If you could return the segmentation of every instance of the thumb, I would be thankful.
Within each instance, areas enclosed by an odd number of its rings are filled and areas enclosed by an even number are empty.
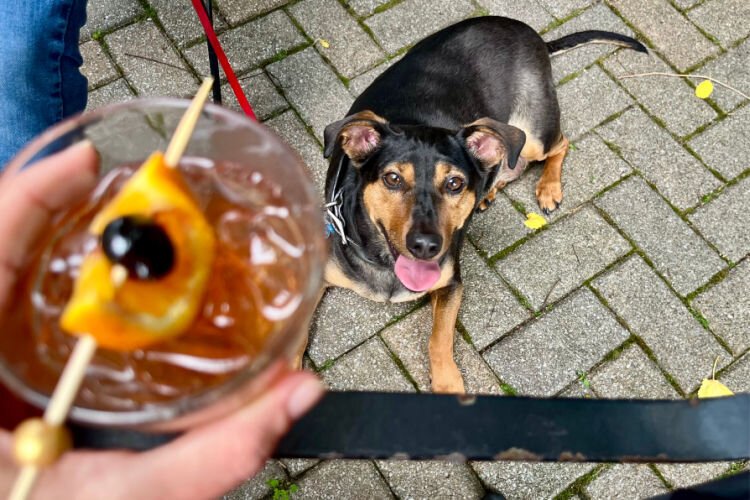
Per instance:
[[[220,495],[260,471],[273,451],[278,441],[289,428],[291,424],[309,410],[320,398],[324,391],[323,386],[313,374],[302,372],[287,372],[275,385],[247,407],[219,421],[192,431],[169,444],[140,456],[137,467],[131,471],[137,476],[130,481],[130,485],[147,484],[152,485],[140,498],[206,498]],[[158,484],[148,478],[159,477]]]

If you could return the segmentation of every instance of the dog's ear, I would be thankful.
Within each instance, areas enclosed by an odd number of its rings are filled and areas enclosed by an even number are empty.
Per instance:
[[[378,148],[387,129],[388,121],[371,111],[366,110],[354,114],[328,125],[324,131],[324,157],[328,158],[333,153],[335,146],[339,144],[344,152],[355,164],[363,162],[373,152]]]
[[[503,160],[507,161],[508,167],[514,169],[525,143],[526,137],[524,132],[516,127],[487,118],[482,118],[464,127],[458,134],[464,142],[469,153],[480,161],[483,166],[488,170],[500,164]]]

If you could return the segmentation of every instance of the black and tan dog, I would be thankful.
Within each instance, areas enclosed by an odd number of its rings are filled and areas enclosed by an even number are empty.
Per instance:
[[[500,188],[519,176],[529,162],[544,161],[544,170],[535,190],[540,208],[547,213],[557,208],[562,200],[561,166],[569,144],[560,129],[560,114],[550,66],[550,55],[587,42],[612,43],[645,52],[646,48],[633,39],[614,33],[595,31],[581,32],[546,44],[533,29],[516,20],[498,17],[482,17],[461,22],[424,39],[370,85],[353,104],[347,117],[325,128],[325,156],[331,158],[326,185],[329,221],[336,231],[325,276],[328,285],[348,288],[371,300],[398,302],[415,300],[429,293],[433,309],[433,329],[429,344],[432,384],[435,392],[464,392],[463,381],[453,357],[453,336],[462,293],[458,254],[470,219],[474,210],[486,208]]]

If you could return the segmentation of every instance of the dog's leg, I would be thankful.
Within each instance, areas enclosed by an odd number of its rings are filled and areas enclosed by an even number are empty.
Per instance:
[[[481,212],[485,211],[494,201],[497,195],[498,191],[503,189],[508,183],[513,181],[519,177],[523,172],[528,164],[527,160],[519,156],[516,166],[513,170],[509,169],[507,165],[503,165],[496,181],[492,188],[488,192],[478,206],[478,211]]]
[[[302,326],[304,334],[301,339],[295,355],[291,363],[291,368],[295,370],[301,370],[302,368],[303,357],[308,345],[309,335],[312,319],[312,315],[306,325]],[[316,310],[319,305],[321,300],[327,287],[325,286],[319,290],[316,300]]]
[[[496,198],[497,192],[505,187],[505,183],[499,183],[499,182],[492,187],[478,206],[477,211],[482,212],[486,211]]]
[[[460,283],[455,285],[437,290],[431,294],[431,301],[433,309],[433,328],[429,343],[429,352],[431,368],[432,390],[437,393],[465,393],[462,377],[454,360],[453,354],[454,348],[454,334],[458,312],[462,297],[463,287]]]
[[[547,215],[559,207],[563,197],[561,185],[562,164],[569,147],[569,141],[563,136],[558,144],[549,155],[546,159],[543,172],[537,184],[536,191],[536,195],[539,206],[542,210]]]

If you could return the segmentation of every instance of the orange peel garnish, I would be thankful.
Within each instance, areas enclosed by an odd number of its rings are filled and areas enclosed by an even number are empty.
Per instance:
[[[175,250],[174,266],[166,276],[155,280],[143,280],[128,276],[125,280],[112,263],[100,247],[85,257],[76,280],[73,293],[62,315],[60,322],[62,329],[74,335],[91,335],[101,347],[123,351],[137,349],[179,335],[188,329],[198,314],[207,285],[215,252],[215,238],[213,229],[204,216],[190,190],[177,169],[166,166],[162,153],[156,151],[125,184],[120,191],[96,216],[89,227],[90,233],[99,237],[110,222],[124,216],[146,216],[162,227],[168,236]]]

